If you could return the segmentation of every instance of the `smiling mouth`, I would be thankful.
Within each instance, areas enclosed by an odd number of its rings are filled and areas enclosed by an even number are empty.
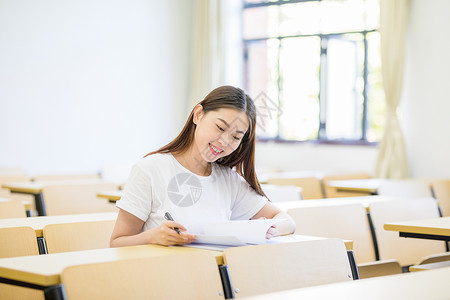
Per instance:
[[[216,147],[211,144],[209,144],[210,149],[212,154],[216,156],[222,153],[224,151],[221,149]]]

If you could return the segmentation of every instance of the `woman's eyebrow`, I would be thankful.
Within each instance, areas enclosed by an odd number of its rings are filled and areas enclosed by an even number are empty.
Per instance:
[[[230,126],[225,120],[221,118],[216,118],[221,121],[229,128]],[[236,132],[244,135],[245,133],[245,132],[238,130],[236,130]]]

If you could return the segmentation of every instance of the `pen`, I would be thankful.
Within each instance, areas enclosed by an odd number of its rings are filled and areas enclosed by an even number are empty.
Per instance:
[[[173,221],[175,220],[172,217],[169,212],[166,212],[164,216],[166,220]],[[174,229],[180,236],[181,234],[181,233],[179,229],[180,228],[175,227]]]

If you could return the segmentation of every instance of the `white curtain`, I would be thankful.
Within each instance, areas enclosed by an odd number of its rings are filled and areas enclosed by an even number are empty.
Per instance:
[[[240,16],[242,4],[242,0],[195,0],[194,21],[193,29],[191,69],[189,107],[190,109],[199,102],[213,89],[221,85],[227,84],[240,86],[242,75],[242,46]]]
[[[403,178],[408,176],[408,170],[405,144],[399,121],[397,114],[397,108],[402,94],[405,46],[405,36],[407,27],[410,8],[410,0],[380,0],[380,22],[381,54],[383,82],[387,106],[386,119],[386,126],[384,136],[379,146],[379,151],[376,169],[376,176],[382,178]]]
[[[190,109],[199,102],[214,88],[223,84],[224,78],[224,60],[222,28],[221,0],[195,0],[194,23],[194,30],[192,44],[192,57],[190,85]]]

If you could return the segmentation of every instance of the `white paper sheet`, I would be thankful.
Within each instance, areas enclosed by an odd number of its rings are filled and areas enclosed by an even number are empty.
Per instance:
[[[194,234],[198,237],[195,243],[202,244],[224,245],[229,246],[243,246],[249,244],[264,244],[267,242],[266,235],[271,226],[278,222],[286,220],[284,219],[266,219],[262,220],[243,220],[237,221],[217,222],[208,224],[204,229],[204,234]]]

